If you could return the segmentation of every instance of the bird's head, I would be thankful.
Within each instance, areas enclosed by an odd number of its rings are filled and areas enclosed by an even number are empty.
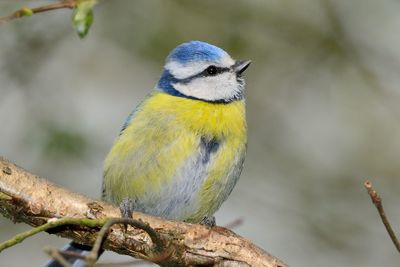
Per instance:
[[[175,96],[184,97],[218,103],[228,103],[233,101],[242,99],[244,96],[244,81],[242,74],[249,65],[251,61],[235,61],[222,49],[210,44],[199,41],[191,41],[180,45],[173,50],[167,57],[163,72],[157,86],[158,89]]]

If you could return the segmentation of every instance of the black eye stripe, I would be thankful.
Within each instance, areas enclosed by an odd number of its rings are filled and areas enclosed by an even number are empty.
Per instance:
[[[203,76],[214,76],[230,70],[230,68],[223,67],[219,67],[212,65],[210,66],[209,66],[202,72]]]
[[[176,82],[183,84],[187,84],[191,82],[192,80],[203,77],[210,77],[215,76],[222,73],[231,71],[231,68],[223,67],[212,66],[216,68],[216,73],[214,74],[209,74],[207,71],[207,69],[211,66],[208,66],[208,67],[199,73],[193,75],[189,77],[182,79],[176,79],[175,77]]]

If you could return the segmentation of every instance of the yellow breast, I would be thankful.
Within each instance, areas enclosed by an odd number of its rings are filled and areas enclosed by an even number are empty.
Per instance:
[[[132,121],[117,139],[105,161],[104,170],[104,179],[105,199],[118,204],[126,197],[138,200],[144,206],[142,210],[155,215],[196,222],[202,219],[204,215],[211,214],[218,208],[232,188],[238,176],[233,173],[235,168],[240,168],[246,145],[246,132],[245,109],[244,101],[237,101],[226,104],[215,104],[202,101],[173,96],[160,92],[155,92],[146,99],[137,109]],[[212,160],[203,166],[196,166],[193,158],[198,158],[200,139],[204,138],[212,140],[216,139],[220,144],[218,151],[213,156]],[[177,197],[170,193],[182,195],[194,196],[186,206],[175,217],[170,214],[165,214],[160,204],[176,203],[171,200]],[[191,179],[200,175],[201,179]]]
[[[225,104],[212,103],[180,97],[173,96],[160,92],[156,92],[146,102],[143,108],[143,112],[153,112],[159,110],[166,118],[173,116],[177,123],[182,123],[193,130],[202,134],[217,137],[235,136],[237,138],[242,140],[246,138],[246,129],[247,129],[245,117],[245,105],[243,100]]]

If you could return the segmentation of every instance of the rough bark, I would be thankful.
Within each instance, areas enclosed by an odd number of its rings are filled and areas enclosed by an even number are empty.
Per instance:
[[[147,223],[160,234],[165,244],[165,249],[162,255],[155,255],[152,249],[152,242],[148,235],[142,230],[131,227],[128,228],[128,232],[124,234],[123,227],[119,226],[113,226],[103,245],[104,249],[155,262],[162,266],[253,266],[282,267],[287,265],[282,262],[248,240],[227,229],[220,227],[209,228],[199,225],[165,220],[140,213],[134,213],[132,217]],[[7,161],[0,158],[0,213],[16,222],[23,222],[33,226],[40,226],[51,218],[69,217],[80,218],[94,218],[119,217],[119,209],[109,204],[83,196],[53,184],[46,180],[34,175]],[[96,239],[98,230],[79,226],[68,226],[51,230],[50,232],[84,244],[93,244]]]

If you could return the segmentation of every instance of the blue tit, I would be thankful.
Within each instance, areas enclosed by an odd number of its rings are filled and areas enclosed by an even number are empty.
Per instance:
[[[246,151],[247,133],[244,92],[245,84],[242,75],[251,61],[235,61],[222,49],[208,43],[197,41],[191,41],[178,46],[168,55],[161,77],[154,89],[142,103],[129,115],[104,162],[103,200],[119,205],[129,210],[133,210],[169,219],[194,223],[203,222],[213,222],[212,216],[233,190],[242,170]],[[91,247],[72,242],[63,249],[84,255]],[[70,263],[74,266],[85,266],[82,260],[70,258]],[[57,262],[51,260],[46,267],[62,267]]]
[[[244,92],[245,84],[242,75],[251,61],[235,61],[222,49],[202,41],[191,41],[178,46],[168,55],[161,77],[154,89],[142,103],[129,116],[106,159],[104,165],[103,200],[117,204],[128,200],[133,210],[168,219],[197,223],[213,215],[230,194],[236,183],[242,170],[246,151],[247,133]]]

